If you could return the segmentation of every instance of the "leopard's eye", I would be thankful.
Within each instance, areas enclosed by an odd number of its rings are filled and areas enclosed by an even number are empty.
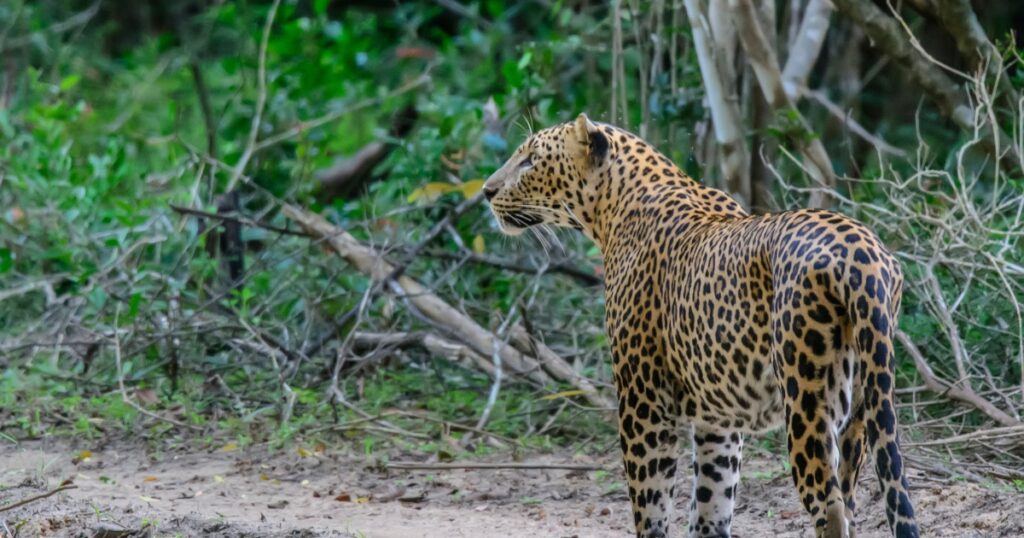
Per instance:
[[[532,160],[530,156],[528,156],[520,163],[519,168],[524,169],[531,168],[533,165]]]

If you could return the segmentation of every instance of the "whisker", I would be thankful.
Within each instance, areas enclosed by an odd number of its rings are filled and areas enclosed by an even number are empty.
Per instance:
[[[492,204],[493,207],[497,209],[502,209],[511,211],[518,210],[527,209],[550,213],[553,214],[560,214],[560,209],[544,206],[525,204],[502,204]]]
[[[530,227],[529,229],[534,236],[541,245],[545,253],[547,254],[549,253],[550,245],[546,237],[542,233],[540,227]]]
[[[553,246],[557,247],[557,251],[558,257],[563,258],[567,257],[567,252],[556,231],[549,225],[545,223],[542,226],[548,234],[548,237]]]

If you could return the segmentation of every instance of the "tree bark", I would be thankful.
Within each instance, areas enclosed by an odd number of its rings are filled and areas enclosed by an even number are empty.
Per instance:
[[[805,133],[799,133],[791,138],[804,157],[805,168],[816,184],[808,203],[813,207],[828,207],[831,203],[827,191],[835,187],[836,181],[831,161],[820,139],[804,135],[811,132],[810,126],[797,109],[786,93],[783,87],[782,74],[774,48],[767,38],[758,20],[758,14],[751,0],[730,0],[730,6],[734,15],[742,46],[749,59],[766,101],[775,111],[784,111],[796,118]]]
[[[834,8],[829,0],[811,0],[806,9],[795,40],[791,48],[782,74],[783,86],[788,97],[793,101],[797,101],[818,58],[829,28],[830,18]]]
[[[988,123],[977,124],[974,112],[962,90],[942,72],[941,68],[914,46],[897,20],[889,16],[869,0],[833,0],[837,10],[860,26],[873,43],[899,64],[906,68],[911,78],[939,108],[940,112],[965,131],[973,133],[977,130],[986,150],[995,155],[997,147],[1004,153],[995,157],[1002,160],[1008,158],[1012,166],[1019,171],[1024,169],[1024,160],[1012,144],[999,142],[1012,140],[998,128]]]
[[[750,156],[744,139],[737,100],[728,98],[733,94],[732,87],[728,86],[721,71],[719,55],[728,53],[716,50],[712,43],[711,28],[706,11],[698,0],[683,0],[691,26],[696,53],[711,113],[715,138],[718,143],[720,152],[720,164],[726,188],[747,207],[751,203],[750,180]]]
[[[613,408],[613,403],[586,378],[578,373],[558,355],[541,343],[532,340],[532,347],[537,351],[535,356],[529,356],[497,338],[495,334],[485,329],[468,316],[442,300],[421,283],[405,274],[391,280],[392,287],[427,319],[446,330],[477,353],[487,358],[499,353],[503,365],[510,371],[523,375],[541,384],[553,381],[566,383],[584,392],[584,397],[593,405],[603,408]],[[332,225],[320,216],[294,206],[284,206],[284,216],[295,221],[307,232],[323,241],[358,270],[375,281],[388,280],[396,269],[373,249],[363,244],[346,232]],[[521,327],[513,326],[510,333],[513,340],[520,338]]]

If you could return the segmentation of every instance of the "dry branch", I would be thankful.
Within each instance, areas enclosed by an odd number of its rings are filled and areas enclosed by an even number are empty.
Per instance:
[[[525,463],[431,463],[408,462],[391,462],[386,465],[388,469],[411,470],[500,470],[504,469],[527,470],[556,470],[585,471],[604,470],[603,466],[591,464]]]
[[[604,408],[611,408],[612,404],[589,380],[577,373],[559,356],[542,344],[537,344],[538,358],[531,357],[502,342],[491,332],[482,327],[466,315],[442,300],[418,281],[398,271],[378,253],[319,216],[294,206],[285,206],[284,215],[295,221],[309,233],[324,240],[333,250],[376,283],[385,282],[430,322],[443,327],[477,353],[483,356],[489,356],[497,349],[503,364],[510,371],[527,377],[537,383],[546,384],[552,381],[567,383],[582,391],[591,404]]]
[[[950,384],[939,379],[928,364],[920,350],[907,334],[902,331],[896,331],[896,337],[902,343],[914,362],[918,372],[927,387],[935,393],[946,396],[952,400],[961,402],[976,408],[1005,427],[1018,427],[1024,425],[1024,423],[1012,417],[996,407],[990,402],[981,397],[968,386],[964,388]]]
[[[800,113],[784,89],[783,76],[774,48],[768,39],[760,23],[757,11],[751,0],[729,0],[739,33],[741,43],[750,61],[766,101],[775,111],[786,111],[796,117],[803,129],[810,132],[810,126]],[[805,166],[817,185],[829,188],[835,187],[836,180],[831,160],[820,138],[798,135],[792,138],[803,156]],[[825,207],[831,204],[824,188],[813,191],[808,204],[813,207]]]
[[[51,496],[63,491],[78,488],[70,480],[66,480],[61,485],[54,489],[47,492],[14,502],[0,508],[0,513],[8,511]]]
[[[355,348],[371,349],[388,348],[402,348],[414,346],[421,347],[436,356],[444,357],[454,363],[464,363],[481,370],[493,377],[494,371],[491,361],[464,345],[430,333],[410,332],[383,333],[369,332],[357,332],[352,334],[351,345]]]
[[[974,112],[968,102],[965,93],[943,72],[943,68],[932,59],[901,24],[896,18],[888,16],[882,9],[869,0],[832,0],[838,11],[862,28],[874,45],[905,68],[911,78],[938,107],[940,111],[962,129],[970,133],[979,129]],[[1002,150],[1006,152],[995,156],[1000,159],[1008,158],[1015,168],[1024,168],[1024,160],[1013,145],[999,144],[999,140],[1010,140],[1007,136],[999,131],[999,127],[986,123],[980,129],[986,150],[992,153]]]

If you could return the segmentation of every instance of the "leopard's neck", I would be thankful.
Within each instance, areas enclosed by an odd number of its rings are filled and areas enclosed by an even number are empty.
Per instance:
[[[581,199],[584,203],[583,231],[597,244],[606,260],[621,248],[635,250],[636,242],[642,240],[644,232],[670,221],[678,225],[679,230],[693,229],[699,223],[744,217],[748,215],[739,204],[725,192],[699,183],[687,175],[669,159],[640,138],[617,128],[601,126],[610,139],[608,159],[597,172],[597,178],[585,191]]]

